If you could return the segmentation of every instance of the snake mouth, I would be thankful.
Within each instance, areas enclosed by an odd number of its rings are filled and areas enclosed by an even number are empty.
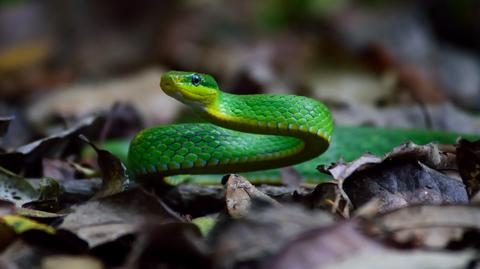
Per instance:
[[[162,75],[160,83],[160,87],[168,94],[170,92],[174,92],[176,87],[176,82],[172,76],[168,75]]]

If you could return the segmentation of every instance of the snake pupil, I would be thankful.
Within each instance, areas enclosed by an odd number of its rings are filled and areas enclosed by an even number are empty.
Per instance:
[[[199,76],[200,75],[195,74],[193,75],[192,76],[192,83],[194,86],[198,86],[200,84],[201,80]]]

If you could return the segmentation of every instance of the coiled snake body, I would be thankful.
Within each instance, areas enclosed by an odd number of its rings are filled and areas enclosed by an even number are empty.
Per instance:
[[[325,151],[332,140],[333,121],[330,113],[326,106],[316,100],[302,96],[261,94],[251,95],[236,95],[222,92],[211,75],[187,72],[170,71],[163,74],[160,85],[164,92],[189,106],[198,114],[211,123],[165,125],[141,130],[131,142],[128,155],[128,163],[129,173],[138,180],[149,180],[155,178],[184,174],[226,173],[262,170],[290,165],[312,159]]]

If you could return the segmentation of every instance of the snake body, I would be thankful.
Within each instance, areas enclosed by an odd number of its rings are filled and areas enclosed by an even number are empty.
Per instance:
[[[210,123],[177,124],[153,127],[140,131],[131,142],[128,154],[128,169],[131,176],[140,181],[185,174],[228,173],[262,170],[281,167],[303,162],[316,157],[326,151],[332,140],[333,123],[331,115],[326,106],[317,100],[301,96],[261,94],[249,95],[236,95],[221,91],[213,77],[207,74],[176,71],[169,71],[162,75],[160,86],[165,93],[184,103]]]

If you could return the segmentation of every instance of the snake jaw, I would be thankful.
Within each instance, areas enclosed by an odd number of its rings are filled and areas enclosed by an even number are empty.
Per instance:
[[[179,71],[171,71],[163,74],[161,80],[160,85],[163,91],[168,95],[191,107],[192,109],[204,111],[210,106],[215,103],[219,95],[219,91],[215,81],[209,75],[201,74],[194,74],[201,79],[200,84],[194,85],[192,82],[192,73]]]

